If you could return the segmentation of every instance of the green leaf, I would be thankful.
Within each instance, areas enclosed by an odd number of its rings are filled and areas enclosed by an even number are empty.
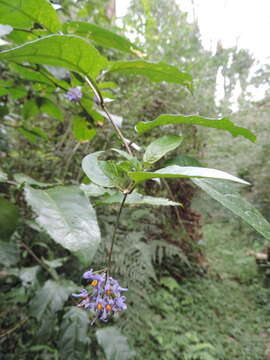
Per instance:
[[[60,186],[47,190],[36,190],[30,187],[25,187],[25,195],[28,203],[38,215],[37,220],[38,224],[42,226],[56,242],[72,252],[77,256],[84,265],[88,265],[93,258],[100,242],[100,232],[95,212],[86,196],[75,186]]]
[[[249,185],[249,183],[228,173],[218,170],[209,168],[199,167],[190,167],[188,166],[184,167],[173,165],[158,170],[154,172],[146,172],[140,171],[127,173],[134,181],[138,183],[147,180],[155,178],[202,178],[211,178],[224,180],[228,180],[244,184]]]
[[[25,29],[32,28],[35,23],[37,23],[41,25],[45,28],[52,32],[59,32],[61,25],[57,13],[52,6],[49,1],[45,0],[0,0],[0,24],[8,24],[14,27]]]
[[[0,238],[4,240],[8,240],[15,230],[17,226],[19,219],[19,210],[17,206],[10,202],[10,201],[0,197]]]
[[[170,124],[187,124],[198,125],[206,127],[214,128],[228,131],[234,136],[240,135],[254,142],[256,140],[256,136],[252,132],[247,129],[234,125],[228,118],[216,119],[207,118],[195,115],[181,115],[163,114],[154,120],[149,122],[141,122],[137,123],[135,127],[137,131],[140,135],[150,130],[155,127],[162,126]]]
[[[49,99],[44,97],[36,97],[38,98],[33,98],[26,102],[24,104],[22,111],[23,117],[26,119],[37,116],[37,115],[41,113],[45,113],[54,118],[60,121],[63,121],[64,119],[63,115],[61,111],[55,103]]]
[[[130,349],[125,336],[122,335],[120,331],[117,327],[107,327],[96,331],[97,340],[99,344],[103,349],[107,360],[127,360],[132,358],[135,356],[135,352]]]
[[[54,269],[60,267],[62,267],[65,261],[66,262],[69,258],[67,257],[63,257],[61,258],[57,258],[53,260],[50,260],[42,259],[45,264]]]
[[[9,88],[7,89],[8,93],[11,97],[12,98],[15,100],[22,98],[26,96],[28,91],[24,88],[17,85],[16,84],[16,88]]]
[[[54,313],[62,309],[64,304],[67,300],[72,291],[76,288],[74,284],[70,281],[64,280],[58,282],[51,280],[47,280],[43,287],[38,291],[33,299],[30,304],[30,313],[40,321],[44,316],[49,316]]]
[[[38,282],[37,276],[39,271],[41,270],[41,267],[37,265],[37,266],[21,268],[18,275],[22,282],[22,285],[25,287],[30,287],[36,285]]]
[[[76,307],[72,307],[64,316],[61,326],[59,347],[60,351],[60,359],[67,360],[80,360],[84,359],[87,352],[87,348],[90,342],[90,337],[89,339],[88,332],[89,320],[87,314],[87,312],[83,310]]]
[[[116,88],[118,87],[116,83],[114,82],[99,82],[98,85],[99,89],[109,89]]]
[[[9,93],[7,88],[0,88],[0,97],[2,97],[8,95]]]
[[[41,128],[33,127],[30,131],[36,135],[38,137],[40,137],[46,140],[50,139],[49,138],[48,136]]]
[[[152,63],[141,60],[138,61],[119,61],[110,63],[109,72],[114,72],[126,74],[140,75],[148,77],[151,81],[156,82],[161,82],[163,81],[180,84],[186,87],[190,90],[192,90],[192,79],[191,74],[179,71],[177,67],[162,62],[158,63]]]
[[[133,168],[137,170],[141,170],[143,169],[143,165],[136,157],[131,155],[125,151],[118,149],[112,148],[111,150],[115,151],[116,152],[123,157],[126,158]]]
[[[54,102],[47,98],[38,98],[37,101],[37,103],[39,107],[41,112],[43,112],[56,119],[60,121],[64,121],[64,117],[61,111],[57,105]]]
[[[99,74],[100,70],[106,68],[107,63],[107,59],[102,56],[96,49],[85,40],[77,36],[71,35],[51,35],[25,43],[12,49],[5,50],[0,53],[0,60],[6,60],[11,62],[22,63],[27,62],[37,64],[43,64],[63,67],[69,70],[81,73],[94,78]]]
[[[172,201],[165,198],[155,197],[149,196],[145,196],[135,191],[134,191],[129,195],[127,196],[125,204],[138,205],[143,205],[164,206],[178,206],[182,204],[178,203]],[[117,193],[110,195],[106,197],[102,200],[97,202],[97,204],[104,204],[121,203],[123,199],[124,195],[120,192],[117,192]]]
[[[72,121],[72,131],[75,138],[79,141],[89,141],[93,139],[96,135],[96,130],[95,128],[91,128],[91,125],[86,119],[79,116],[75,116]]]
[[[32,32],[25,32],[20,30],[16,30],[12,29],[14,30],[9,34],[7,36],[8,41],[15,44],[21,44],[25,42],[31,41],[36,39],[38,38],[37,34],[36,36],[33,29]],[[48,31],[46,34],[48,35]]]
[[[23,80],[28,80],[43,83],[47,84],[51,86],[53,85],[52,81],[51,81],[45,76],[38,71],[30,67],[28,67],[25,65],[14,64],[10,64],[10,68],[11,70],[16,72]]]
[[[96,123],[103,123],[104,121],[104,117],[97,111],[91,108],[93,104],[92,100],[87,99],[83,98],[82,98],[80,102],[82,106],[83,106],[86,111],[90,116],[91,122],[92,120]]]
[[[102,187],[97,185],[93,183],[89,184],[82,184],[80,185],[80,189],[87,195],[85,196],[98,197],[107,194],[112,194],[112,193],[114,190]]]
[[[168,288],[171,292],[175,291],[175,290],[180,288],[180,286],[178,282],[172,277],[162,277],[160,280],[160,284]]]
[[[28,119],[37,115],[38,115],[39,111],[39,109],[35,100],[33,98],[28,101],[24,103],[22,110],[22,114],[24,118],[24,119]]]
[[[156,162],[169,152],[175,149],[181,144],[183,140],[183,136],[170,135],[166,135],[160,138],[159,138],[154,141],[147,147],[143,157],[143,160],[145,163],[152,164]]]
[[[17,264],[20,258],[20,252],[16,244],[17,243],[11,243],[5,242],[0,240],[0,264],[2,264],[5,266],[11,266]]]
[[[23,127],[18,128],[17,130],[29,140],[32,144],[36,144],[36,143],[39,138],[43,138],[47,140],[48,138],[46,134],[40,129],[39,128],[35,128],[27,129],[28,128],[21,126]]]
[[[4,182],[8,181],[8,177],[6,173],[0,168],[0,182]]]
[[[193,179],[192,181],[203,190],[210,196],[219,202],[224,206],[240,217],[251,226],[258,232],[267,239],[270,240],[270,224],[261,214],[258,210],[245,199],[234,189],[232,185],[224,182],[214,180],[204,179]]]
[[[82,168],[85,173],[92,182],[98,185],[105,187],[114,187],[113,183],[108,176],[105,175],[101,165],[104,162],[98,161],[98,156],[105,152],[101,151],[98,151],[88,155],[83,158],[82,163]]]
[[[34,185],[42,188],[47,187],[54,186],[57,184],[55,183],[46,183],[40,182],[25,174],[21,173],[17,173],[13,176],[15,180],[19,185],[25,184],[30,185]]]
[[[125,158],[129,161],[131,162],[135,160],[136,159],[137,161],[137,158],[132,155],[131,156],[128,152],[118,149],[114,148],[110,149],[116,152],[120,155]]]
[[[87,37],[92,40],[97,44],[105,47],[112,48],[125,52],[130,53],[134,55],[134,49],[141,50],[128,40],[128,39],[113,32],[95,24],[85,22],[73,21],[64,24],[63,29],[64,33],[74,33],[79,35],[83,37]]]
[[[127,172],[125,167],[122,167],[119,163],[118,165],[115,161],[109,160],[101,162],[101,167],[104,174],[108,177],[115,187],[119,188],[121,190],[125,189],[128,185],[130,180],[127,176],[126,172]],[[131,164],[127,163],[128,167],[128,170],[132,170],[129,165]]]

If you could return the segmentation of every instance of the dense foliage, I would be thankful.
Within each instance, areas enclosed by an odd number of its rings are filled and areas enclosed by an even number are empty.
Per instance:
[[[222,51],[213,57],[201,47],[197,26],[188,23],[175,2],[134,2],[123,26],[126,31],[135,33],[134,42],[120,34],[106,14],[106,3],[97,1],[64,1],[58,11],[48,0],[0,1],[0,32],[7,43],[0,52],[0,152],[2,158],[0,173],[0,214],[1,314],[0,353],[7,359],[124,359],[145,357],[150,350],[149,359],[224,359],[223,355],[213,344],[213,339],[206,334],[204,338],[189,330],[187,320],[199,301],[200,285],[194,285],[198,290],[197,299],[188,295],[189,287],[193,287],[191,275],[203,275],[205,260],[198,243],[198,215],[190,210],[194,189],[199,188],[244,220],[266,239],[270,238],[270,225],[257,209],[246,200],[232,184],[248,185],[254,174],[236,168],[223,170],[222,163],[212,169],[204,165],[202,156],[203,142],[209,140],[196,132],[201,128],[219,132],[247,144],[256,140],[253,132],[226,117],[218,116],[214,100],[215,80],[219,66],[231,55]],[[180,314],[178,320],[183,323],[181,329],[174,325],[174,313]],[[243,68],[234,70],[244,82]],[[183,28],[182,40],[174,30],[179,27]],[[244,57],[241,52],[235,55],[235,63]],[[163,18],[163,13],[170,14],[170,24]],[[170,332],[179,334],[170,342]],[[87,282],[80,285],[81,273]],[[147,335],[150,340],[147,346],[143,346]],[[185,282],[181,288],[178,281],[184,278]],[[72,295],[79,295],[79,303]],[[228,111],[228,104],[224,104],[224,110]]]

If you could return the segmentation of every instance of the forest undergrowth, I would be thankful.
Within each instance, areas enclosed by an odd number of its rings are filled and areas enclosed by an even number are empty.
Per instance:
[[[270,291],[265,282],[265,272],[260,272],[253,256],[248,255],[252,251],[261,251],[263,243],[261,239],[256,239],[254,233],[244,225],[234,220],[229,219],[228,215],[215,217],[215,223],[205,219],[204,232],[204,239],[201,243],[208,265],[207,275],[186,278],[183,283],[176,282],[172,277],[161,277],[161,287],[152,296],[153,309],[149,315],[149,345],[141,347],[141,351],[138,355],[138,359],[144,357],[150,360],[159,358],[167,360],[180,358],[186,360],[190,359],[206,360],[210,359],[227,360],[239,359],[244,360],[260,360],[267,359],[267,350],[270,341],[269,302]]]

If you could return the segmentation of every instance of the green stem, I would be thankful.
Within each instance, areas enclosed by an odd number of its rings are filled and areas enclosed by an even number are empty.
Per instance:
[[[97,100],[97,101],[101,108],[106,114],[108,119],[111,123],[119,137],[121,141],[125,147],[127,151],[131,156],[132,154],[132,152],[128,144],[121,131],[111,116],[105,105],[104,100],[100,91],[96,85],[94,83],[89,77],[85,76],[85,79],[87,83],[92,90]]]
[[[108,254],[107,269],[106,275],[108,276],[111,269],[111,266],[112,254],[115,241],[116,235],[118,228],[121,214],[127,197],[129,193],[125,193],[118,212],[116,221],[113,232],[110,249]]]

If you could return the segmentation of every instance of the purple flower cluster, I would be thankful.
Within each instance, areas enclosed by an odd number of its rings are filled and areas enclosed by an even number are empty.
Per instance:
[[[70,88],[64,96],[70,101],[73,102],[79,101],[82,97],[82,93],[81,88],[82,87],[78,86],[74,88]]]
[[[126,297],[121,295],[121,291],[127,291],[127,288],[122,288],[119,284],[119,282],[111,277],[106,278],[106,273],[97,274],[91,269],[83,274],[83,279],[89,282],[87,286],[89,289],[82,289],[79,294],[71,294],[75,297],[80,298],[80,301],[77,306],[82,307],[96,314],[96,317],[100,319],[105,322],[116,312],[120,312],[128,308],[125,303]]]

